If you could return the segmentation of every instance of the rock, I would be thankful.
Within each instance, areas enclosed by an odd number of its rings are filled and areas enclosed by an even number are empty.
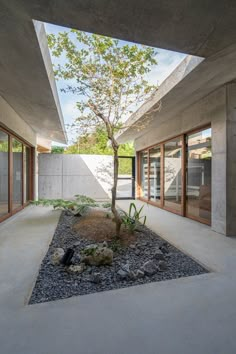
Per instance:
[[[118,270],[117,274],[120,279],[123,280],[127,279],[129,277],[129,273],[128,273],[125,271],[121,269],[119,270]]]
[[[160,245],[159,250],[161,250],[163,254],[168,254],[169,252],[168,247],[168,243],[167,242],[163,242],[161,246]]]
[[[156,250],[155,254],[153,256],[153,260],[159,261],[162,260],[164,261],[165,259],[164,255],[160,249],[159,249],[157,250]]]
[[[90,207],[90,206],[84,209],[84,211],[81,211],[81,215],[84,217],[92,217],[101,218],[105,218],[109,217],[109,219],[112,215],[111,210],[109,208],[97,207]]]
[[[129,273],[130,271],[130,267],[129,263],[125,263],[127,264],[121,264],[121,269],[126,272]]]
[[[151,260],[150,260],[146,262],[145,262],[142,267],[142,271],[147,275],[151,276],[155,274],[158,270],[158,268],[155,262]]]
[[[168,265],[167,262],[166,262],[162,260],[160,260],[158,266],[159,270],[162,271],[166,271],[168,269]]]
[[[71,265],[67,268],[69,272],[76,273],[80,274],[81,273],[85,270],[85,266],[83,263],[79,265]]]
[[[145,275],[145,273],[141,270],[139,268],[135,274],[135,277],[138,279],[143,278]]]
[[[63,249],[64,248],[56,248],[53,253],[51,257],[51,263],[54,265],[59,265],[61,260],[65,253]]]
[[[103,247],[109,248],[108,247],[108,243],[105,241],[103,241],[100,246]]]
[[[102,277],[100,273],[95,273],[93,274],[92,274],[90,278],[90,282],[97,284],[100,284],[102,281]]]
[[[130,243],[129,248],[134,249],[136,249],[136,245],[135,244],[131,244]]]
[[[90,245],[90,247],[86,247],[84,250],[85,255],[84,256],[82,259],[82,261],[86,264],[94,266],[107,265],[111,265],[113,261],[113,252],[110,248],[98,246],[99,245]]]
[[[135,253],[138,257],[139,256],[141,252],[138,248],[137,250],[136,248]]]

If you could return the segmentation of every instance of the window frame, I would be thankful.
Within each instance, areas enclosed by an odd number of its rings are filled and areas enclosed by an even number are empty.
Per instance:
[[[29,143],[19,136],[0,124],[0,130],[8,135],[8,213],[0,217],[0,223],[15,214],[21,210],[26,207],[33,198],[34,194],[34,159],[35,149],[32,144]],[[21,181],[22,185],[22,190],[21,192],[22,196],[21,201],[21,205],[13,210],[13,199],[12,201],[13,193],[13,163],[12,140],[14,139],[18,140],[22,145],[22,177]],[[25,183],[24,166],[24,146],[28,147],[30,152],[29,162],[29,192],[30,200],[24,202],[24,187]]]
[[[212,225],[210,221],[200,218],[187,215],[186,208],[186,177],[187,155],[187,135],[199,132],[206,129],[211,128],[211,123],[206,124],[198,127],[191,130],[185,131],[181,134],[176,135],[157,143],[139,150],[136,152],[138,169],[137,176],[137,199],[162,209],[184,217],[195,220],[208,225]],[[181,211],[178,211],[172,208],[165,206],[164,201],[164,157],[164,148],[165,144],[177,138],[181,139],[182,143],[181,166],[181,186],[182,190],[181,195]],[[150,200],[150,181],[149,177],[150,173],[150,150],[156,147],[160,147],[161,151],[161,183],[160,187],[161,189],[161,194],[160,203]],[[141,164],[141,153],[146,150],[148,154],[148,198],[142,197],[140,192],[141,190],[141,172],[140,168]]]

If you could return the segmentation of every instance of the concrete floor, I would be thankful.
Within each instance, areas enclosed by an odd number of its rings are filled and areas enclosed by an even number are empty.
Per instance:
[[[208,227],[149,206],[145,212],[148,216],[148,223],[151,228],[213,270],[210,274],[156,283],[67,299],[54,302],[28,306],[26,303],[35,280],[41,260],[46,252],[58,220],[59,213],[47,208],[37,207],[28,208],[0,226],[0,332],[1,354],[63,354],[72,352],[78,354],[202,354],[236,354],[235,332],[236,324],[236,309],[234,305],[236,294],[236,239],[230,239],[212,232]],[[129,203],[121,201],[120,205],[126,208]]]

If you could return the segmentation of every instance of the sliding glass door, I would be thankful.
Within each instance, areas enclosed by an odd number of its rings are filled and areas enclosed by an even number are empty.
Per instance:
[[[160,204],[161,198],[161,150],[160,146],[157,146],[157,147],[150,149],[149,153],[150,165],[149,181],[150,187],[150,200],[156,203]]]
[[[22,185],[23,177],[23,166],[22,162],[23,156],[23,147],[21,142],[14,138],[12,140],[13,168],[13,183],[12,204],[13,210],[17,209],[22,206],[23,202],[22,194],[23,188],[23,183]]]
[[[142,151],[140,155],[140,182],[141,180],[140,187],[140,197],[144,198],[148,198],[148,151]]]
[[[31,156],[32,152],[32,148],[24,143],[20,139],[16,138],[10,133],[1,128],[0,129],[0,221],[1,221],[23,208],[30,199],[32,199],[32,162]]]
[[[3,217],[9,213],[9,135],[6,133],[0,130],[0,218]]]
[[[144,200],[165,209],[184,216],[195,219],[207,224],[211,223],[211,160],[212,156],[211,145],[211,128],[205,128],[179,136],[144,150],[139,153],[139,175],[140,197]]]
[[[186,194],[186,215],[190,217],[205,221],[210,223],[211,219],[211,161],[212,157],[211,142],[211,128],[187,135],[187,156],[186,183],[187,187]]]
[[[164,207],[171,209],[176,212],[181,213],[182,203],[182,137],[176,138],[164,144]]]

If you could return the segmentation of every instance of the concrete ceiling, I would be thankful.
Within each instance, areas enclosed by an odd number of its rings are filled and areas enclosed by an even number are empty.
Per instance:
[[[127,128],[119,132],[117,136],[119,143],[122,143],[136,139],[150,131],[159,127],[162,123],[172,119],[191,105],[212,92],[224,84],[235,80],[236,76],[236,44],[235,44],[206,59],[197,57],[187,56],[164,82],[160,86],[154,97],[145,103],[127,120],[125,124]],[[139,126],[145,126],[144,122],[147,120],[147,116],[150,121],[144,129],[138,129]],[[161,102],[161,109],[155,112],[155,107],[158,107]]]
[[[192,54],[208,58],[236,43],[236,0],[184,0],[180,1],[156,0],[145,1],[141,0],[48,0],[0,0],[1,9],[0,16],[1,25],[0,40],[0,93],[6,100],[21,116],[27,122],[39,133],[47,138],[58,141],[65,141],[64,128],[52,74],[45,44],[45,35],[42,29],[37,29],[37,34],[41,33],[41,44],[44,54],[41,52],[32,19],[75,28],[168,49]]]

